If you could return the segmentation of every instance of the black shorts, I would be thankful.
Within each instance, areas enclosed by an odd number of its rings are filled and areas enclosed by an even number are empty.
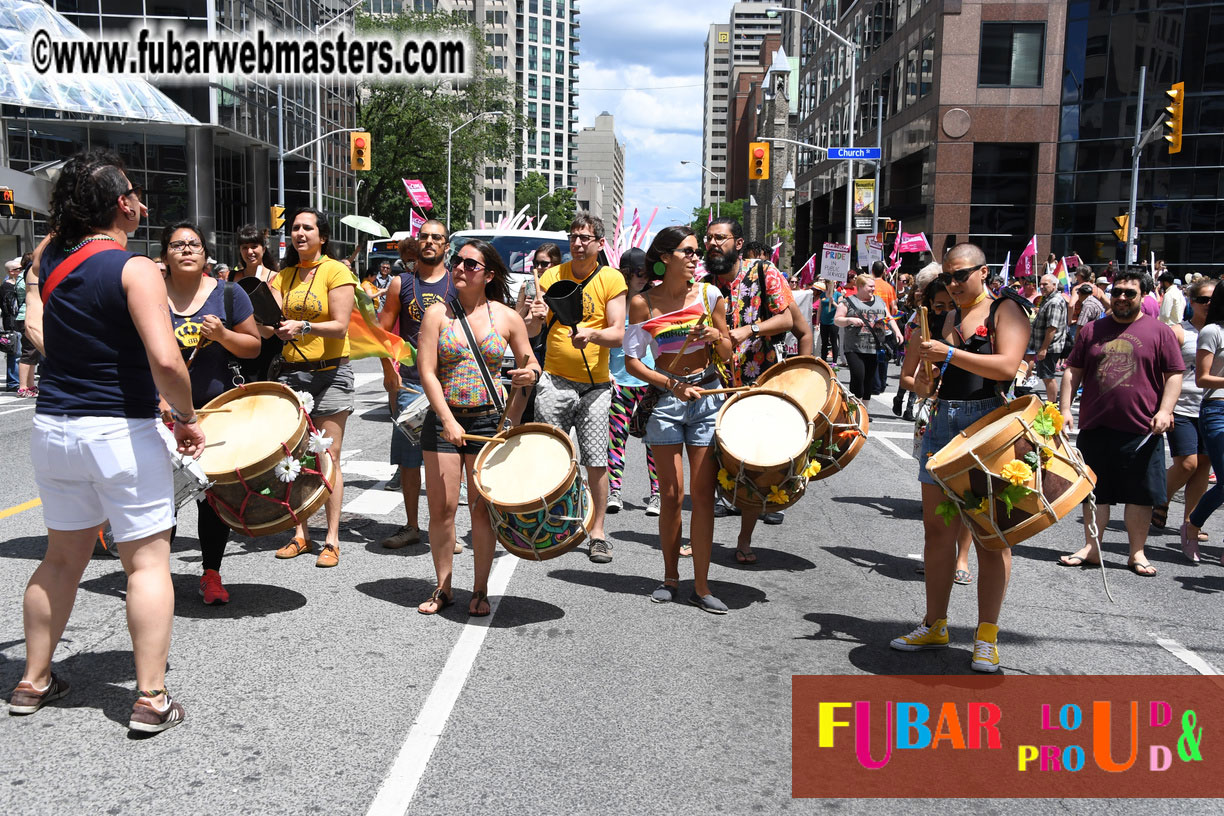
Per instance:
[[[478,441],[465,440],[462,451],[446,440],[441,433],[442,427],[435,412],[431,409],[427,414],[422,430],[421,449],[426,452],[477,455],[486,443]],[[499,412],[491,406],[486,413],[470,414],[454,412],[455,418],[463,428],[465,433],[489,437],[494,436],[498,431]]]
[[[1058,354],[1053,352],[1048,352],[1042,360],[1035,360],[1034,375],[1041,380],[1057,379],[1061,376],[1057,370]]]
[[[1163,439],[1153,435],[1140,449],[1139,444],[1147,435],[1120,431],[1107,428],[1080,430],[1076,444],[1086,462],[1095,472],[1097,479],[1095,492],[1097,505],[1132,504],[1142,506],[1160,506],[1166,503],[1166,481]]]

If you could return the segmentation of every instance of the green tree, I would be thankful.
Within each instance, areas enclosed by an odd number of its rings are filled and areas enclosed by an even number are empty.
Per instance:
[[[576,212],[576,203],[574,191],[568,188],[558,189],[549,194],[547,181],[543,175],[537,172],[533,172],[526,175],[515,187],[515,200],[518,208],[527,207],[527,214],[533,218],[536,225],[543,221],[546,229],[553,230],[566,231]],[[537,198],[540,218],[535,219]]]
[[[718,214],[714,217],[731,217],[743,224],[743,212],[747,199],[739,199],[731,202],[722,202],[717,206]],[[712,208],[706,207],[698,207],[693,210],[693,219],[690,225],[696,234],[701,235],[705,234],[710,214]]]
[[[363,87],[358,96],[358,124],[372,134],[372,170],[358,175],[366,180],[359,190],[358,212],[375,218],[393,232],[409,228],[411,205],[401,179],[414,178],[422,180],[433,202],[433,210],[424,215],[445,222],[447,210],[447,141],[449,132],[481,112],[502,111],[502,116],[477,119],[454,135],[452,142],[452,199],[449,206],[453,229],[466,227],[472,207],[473,184],[483,164],[505,160],[513,154],[515,134],[521,125],[516,112],[512,80],[496,76],[486,67],[487,51],[482,33],[463,16],[446,14],[406,13],[392,17],[358,17],[356,29],[360,32],[394,31],[433,35],[468,35],[472,48],[467,53],[471,78],[460,82],[377,82]]]

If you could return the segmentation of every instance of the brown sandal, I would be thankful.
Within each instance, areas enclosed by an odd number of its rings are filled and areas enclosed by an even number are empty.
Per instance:
[[[487,592],[483,590],[473,592],[472,604],[473,602],[478,610],[482,603],[489,604]],[[469,608],[469,615],[472,617],[485,617],[491,614],[491,604],[489,610],[482,613],[477,611],[472,611],[472,607],[470,603]]]
[[[426,615],[431,615],[436,614],[448,607],[453,603],[453,594],[449,596],[443,591],[441,587],[436,587],[427,600],[418,606],[418,613]],[[430,603],[434,604],[434,609],[430,611],[421,608]]]

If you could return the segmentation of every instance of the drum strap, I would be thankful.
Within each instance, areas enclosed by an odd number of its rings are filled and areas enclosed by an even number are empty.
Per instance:
[[[41,290],[41,300],[45,306],[48,302],[54,289],[73,271],[86,260],[95,255],[105,251],[120,251],[119,246],[109,246],[104,241],[94,241],[77,250],[62,261],[48,277]]]
[[[450,304],[462,327],[468,342],[468,346],[474,357],[484,385],[494,405],[499,413],[504,411],[504,403],[496,387],[472,330],[468,322],[463,308],[458,299],[453,299]],[[490,331],[496,331],[496,327],[490,312]]]

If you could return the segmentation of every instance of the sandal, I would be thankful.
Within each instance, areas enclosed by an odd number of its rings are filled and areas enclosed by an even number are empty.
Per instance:
[[[426,615],[431,615],[436,614],[453,604],[453,593],[449,596],[443,591],[441,587],[436,587],[427,600],[418,606],[418,613]],[[428,604],[433,604],[434,608],[430,611],[423,608]]]
[[[757,563],[757,555],[750,549],[746,551],[737,548],[735,552],[735,559],[738,564],[745,565],[751,565]]]
[[[1144,577],[1153,577],[1157,575],[1157,569],[1149,563],[1129,562],[1127,567],[1135,574]]]
[[[488,611],[482,612],[476,611],[472,611],[471,604],[469,606],[469,615],[472,617],[485,617],[491,614],[491,606],[488,601],[487,591],[481,590],[473,593],[472,603],[474,603],[478,611],[482,603],[489,606]]]
[[[972,583],[973,579],[971,574],[967,570],[957,569],[954,574],[954,583],[961,585],[968,585]]]
[[[1157,506],[1153,508],[1151,522],[1151,527],[1160,530],[1166,528],[1169,506],[1170,505],[1166,504],[1162,506]]]
[[[692,557],[693,553],[692,548],[690,544],[682,544],[679,550],[679,556],[683,558]]]
[[[1059,557],[1058,562],[1060,565],[1068,567],[1093,566],[1100,566],[1100,561],[1090,561],[1085,558],[1075,555],[1065,555]]]

